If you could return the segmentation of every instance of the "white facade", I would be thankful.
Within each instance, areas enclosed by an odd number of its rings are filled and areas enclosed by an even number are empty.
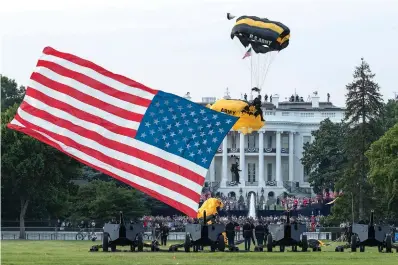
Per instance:
[[[252,192],[259,194],[263,190],[265,196],[272,191],[277,196],[285,191],[294,192],[291,190],[303,189],[308,191],[310,186],[307,180],[307,175],[301,162],[303,146],[306,142],[312,141],[311,132],[319,128],[320,122],[327,118],[334,122],[340,122],[344,117],[344,109],[333,106],[330,102],[319,102],[319,97],[315,95],[310,102],[278,102],[278,95],[273,95],[272,102],[264,102],[263,110],[265,125],[260,131],[245,135],[237,131],[230,131],[215,155],[206,178],[206,182],[227,196],[231,191],[238,195],[240,191],[244,194]],[[240,179],[241,184],[230,186],[230,182],[235,180],[230,167],[236,160],[234,156],[239,157]]]

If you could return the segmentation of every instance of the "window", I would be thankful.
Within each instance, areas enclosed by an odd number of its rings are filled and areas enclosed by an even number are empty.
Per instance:
[[[272,148],[272,135],[270,135],[268,139],[267,146],[267,148]]]
[[[235,131],[234,130],[231,134],[231,148],[237,148],[237,132]]]
[[[282,135],[282,148],[287,149],[289,146],[289,137],[286,135]]]
[[[283,178],[281,178],[285,181],[289,180],[289,166],[288,161],[282,161],[282,174]]]
[[[304,136],[303,139],[303,145],[307,144],[305,143],[310,143],[311,139],[311,136]]]
[[[248,148],[254,149],[256,145],[255,142],[255,134],[249,134],[248,137]]]
[[[267,166],[267,181],[272,181],[272,163],[268,163]]]
[[[255,163],[248,163],[248,182],[250,182],[251,183],[256,181],[255,167]]]
[[[308,168],[304,167],[304,173],[303,180],[304,182],[308,182],[309,178],[309,172]]]

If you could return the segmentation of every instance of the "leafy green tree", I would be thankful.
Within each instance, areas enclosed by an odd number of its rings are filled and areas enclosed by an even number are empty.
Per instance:
[[[389,130],[392,127],[397,123],[398,123],[398,100],[394,100],[390,99],[385,105],[383,109],[383,113],[380,118],[381,120],[381,125],[384,130],[385,131]]]
[[[388,218],[398,218],[398,138],[398,123],[389,130],[378,140],[372,144],[370,148],[366,153],[366,155],[369,160],[370,167],[369,176],[370,183],[374,185],[376,191],[379,196],[379,206]]]
[[[348,162],[347,169],[340,183],[345,191],[349,191],[358,195],[358,203],[355,208],[358,208],[359,219],[364,219],[365,215],[365,200],[367,205],[371,204],[370,196],[364,196],[372,192],[371,187],[367,181],[368,162],[365,156],[366,151],[372,142],[376,140],[383,133],[378,122],[378,118],[383,110],[383,103],[381,95],[379,92],[379,85],[373,80],[375,76],[371,71],[369,64],[365,62],[362,57],[360,66],[356,67],[353,77],[354,81],[346,86],[348,92],[346,95],[346,111],[345,120],[351,129],[347,138],[346,153],[348,157]]]
[[[16,81],[7,77],[2,75],[1,78],[1,109],[2,113],[4,111],[16,103],[19,104],[21,103],[25,94],[26,89],[22,86],[18,87]]]
[[[301,160],[305,168],[309,169],[309,181],[314,190],[315,193],[321,193],[325,188],[334,189],[335,184],[343,172],[343,166],[346,161],[344,146],[344,139],[346,132],[346,126],[342,123],[334,123],[329,120],[331,119],[326,119],[321,122],[318,130],[312,132],[312,136],[314,136],[314,140],[311,144],[307,143],[304,147],[303,157]]]
[[[70,180],[80,174],[80,164],[73,159],[52,147],[37,140],[25,134],[8,128],[7,124],[12,120],[16,113],[18,105],[16,104],[3,112],[1,116],[1,142],[2,152],[1,156],[2,192],[9,196],[18,200],[19,206],[20,238],[25,239],[25,216],[30,205],[34,202],[38,203],[53,198],[59,194],[70,185]]]
[[[90,219],[106,221],[118,216],[119,211],[122,211],[126,217],[138,217],[147,214],[151,211],[147,206],[141,192],[139,192],[134,189],[118,186],[115,181],[108,181],[94,180],[85,185],[81,186],[80,187],[74,201],[74,211],[72,219],[77,220],[83,220]]]

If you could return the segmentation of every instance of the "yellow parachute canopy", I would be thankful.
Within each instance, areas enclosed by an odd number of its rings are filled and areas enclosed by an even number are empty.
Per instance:
[[[240,118],[238,120],[235,124],[232,129],[236,131],[240,131],[244,134],[252,133],[250,132],[254,131],[258,131],[266,124],[261,119],[259,114],[256,118],[254,115],[255,111],[255,107],[250,105],[248,102],[241,100],[234,100],[220,99],[210,106],[208,103],[207,107],[211,109],[219,112],[223,112]]]
[[[198,211],[197,218],[203,218],[204,212],[205,210],[206,212],[206,216],[214,215],[218,213],[217,208],[218,206],[220,209],[224,207],[224,206],[221,200],[216,198],[210,198],[206,200],[199,209]]]
[[[210,198],[206,200],[199,209],[198,211],[197,218],[199,219],[204,217],[204,211],[206,211],[206,216],[218,214],[217,208],[222,209],[224,206],[221,200],[216,198]],[[228,245],[227,236],[226,237],[226,232],[223,232],[224,240],[225,244]],[[210,221],[206,223],[211,223]]]

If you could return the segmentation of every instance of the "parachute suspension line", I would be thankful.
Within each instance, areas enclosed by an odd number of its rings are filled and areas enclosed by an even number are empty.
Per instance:
[[[253,56],[250,56],[250,65],[251,63],[250,68],[250,73],[251,81],[251,85],[250,90],[253,86]]]
[[[242,47],[238,42],[234,41],[233,42],[236,46],[239,52],[239,55],[242,56],[246,53],[247,49],[246,51],[246,48]],[[251,69],[246,63],[245,65],[250,72],[251,70]],[[246,60],[245,58],[244,60]]]
[[[261,91],[260,80],[260,76],[261,70],[260,65],[261,67],[260,62],[260,56],[258,56],[257,59],[258,70],[257,77],[257,83],[256,87],[258,87]]]
[[[267,68],[263,77],[263,79],[261,83],[261,87],[262,87],[265,81],[266,77],[273,62],[276,56],[273,52],[272,54],[274,55],[269,55],[269,63]]]

